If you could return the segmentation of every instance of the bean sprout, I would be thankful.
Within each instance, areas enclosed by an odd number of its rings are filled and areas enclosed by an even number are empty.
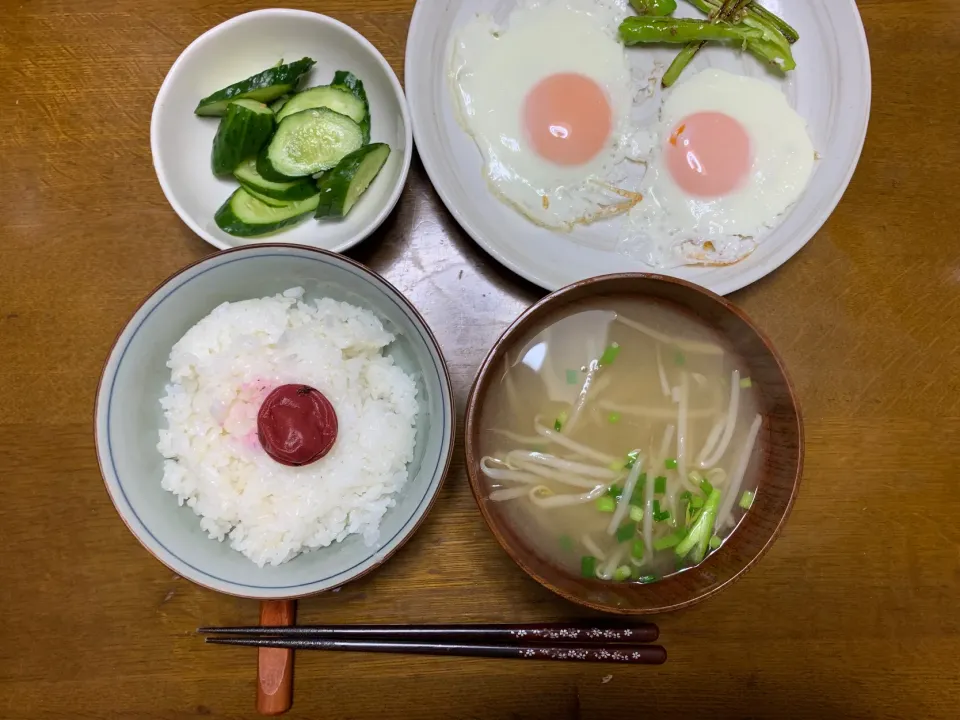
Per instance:
[[[528,495],[530,491],[529,488],[521,486],[507,489],[498,489],[492,492],[489,496],[489,500],[496,502],[502,502],[520,498]]]
[[[627,514],[632,496],[638,482],[643,464],[643,458],[638,457],[635,461],[626,481],[618,504],[608,525],[607,530],[608,535],[614,535]]]
[[[721,356],[725,354],[724,350],[719,346],[711,344],[674,338],[667,335],[638,322],[617,315],[615,320],[621,323],[653,338],[664,344],[671,345],[687,352]]]
[[[757,413],[749,431],[741,453],[731,477],[730,485],[726,492],[715,522],[715,532],[723,526],[732,525],[731,509],[738,496],[762,423],[762,416]]]
[[[538,464],[580,475],[594,478],[616,480],[624,473],[607,468],[591,464],[575,462],[544,453],[515,450],[507,453],[505,460],[508,465],[514,464],[518,462],[529,462]]]
[[[539,415],[535,420],[535,429],[538,434],[552,442],[562,446],[569,450],[590,458],[606,465],[616,462],[617,458],[611,455],[597,451],[580,443],[574,441],[559,433],[554,430],[543,425]]]
[[[662,359],[661,350],[661,346],[658,344],[656,348],[656,356],[658,373],[661,389],[663,396],[668,397],[670,394],[670,386],[666,374]]]
[[[735,428],[739,405],[740,374],[738,370],[732,371],[730,403],[729,402],[724,431],[720,441],[714,452],[701,462],[699,464],[701,468],[711,467],[717,464],[726,452],[733,435]]]
[[[592,502],[607,492],[607,486],[599,485],[589,492],[580,495],[572,494],[565,494],[557,495],[549,488],[543,485],[532,488],[529,492],[529,497],[532,503],[542,508],[549,509],[584,504]]]
[[[605,552],[598,546],[588,534],[584,534],[581,538],[581,543],[588,552],[602,562],[607,557]]]

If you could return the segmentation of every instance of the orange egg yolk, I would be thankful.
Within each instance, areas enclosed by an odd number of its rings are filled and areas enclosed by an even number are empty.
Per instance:
[[[666,165],[672,177],[679,187],[689,195],[699,197],[717,197],[729,194],[741,186],[752,166],[752,153],[749,135],[741,123],[726,114],[715,112],[701,112],[689,116],[680,121],[671,134],[665,148]]]
[[[523,123],[529,140],[538,155],[558,165],[582,165],[596,156],[606,145],[612,129],[613,115],[608,98],[602,88],[589,78],[575,73],[558,73],[541,80],[526,96],[523,111]]]

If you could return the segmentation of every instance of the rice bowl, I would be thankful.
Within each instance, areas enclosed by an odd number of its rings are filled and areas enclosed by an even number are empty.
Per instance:
[[[171,380],[161,401],[168,427],[160,429],[158,448],[165,459],[162,486],[199,515],[201,527],[212,539],[224,540],[259,565],[283,563],[306,549],[324,547],[357,532],[369,546],[377,541],[380,520],[407,479],[406,464],[412,459],[417,408],[415,381],[380,351],[395,339],[372,312],[327,298],[304,303],[302,288],[292,288],[277,296],[222,304],[190,329],[173,348],[170,356]],[[283,466],[265,453],[257,437],[256,414],[269,389],[285,383],[303,383],[319,389],[336,407],[340,432],[331,452],[316,463],[300,467]]]
[[[453,452],[455,414],[449,373],[437,340],[414,306],[386,280],[349,258],[304,246],[264,243],[213,254],[175,273],[148,295],[123,327],[105,363],[97,394],[95,430],[98,460],[108,494],[125,525],[146,550],[177,575],[210,589],[242,597],[261,599],[304,597],[340,586],[376,570],[415,534],[435,503]],[[170,352],[189,330],[221,304],[279,295],[292,287],[303,287],[306,301],[326,298],[372,312],[395,339],[380,352],[416,382],[415,444],[404,487],[390,496],[394,503],[379,520],[379,538],[370,546],[362,534],[351,534],[342,540],[277,565],[267,563],[260,567],[228,542],[211,541],[195,511],[162,487],[165,459],[157,449],[160,430],[170,427],[159,401],[171,383]]]

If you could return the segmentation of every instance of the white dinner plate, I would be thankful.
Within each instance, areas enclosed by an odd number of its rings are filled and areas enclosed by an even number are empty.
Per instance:
[[[622,218],[607,220],[566,233],[539,228],[488,191],[478,148],[457,123],[447,77],[452,36],[479,13],[487,13],[503,23],[519,0],[417,0],[407,39],[405,79],[416,145],[432,183],[450,212],[479,245],[506,267],[550,291],[582,279],[614,272],[656,270],[615,250]],[[871,99],[871,77],[869,53],[862,22],[854,0],[765,0],[764,4],[796,28],[801,36],[793,50],[799,67],[785,78],[775,77],[751,56],[728,47],[710,47],[699,55],[681,81],[695,71],[711,66],[780,83],[791,104],[808,123],[809,132],[820,157],[806,192],[777,227],[759,236],[759,249],[738,264],[722,267],[683,267],[659,272],[692,281],[722,295],[733,292],[772,272],[800,250],[824,224],[840,200],[854,173],[866,135]],[[629,48],[634,63],[667,65],[678,50],[674,48]],[[659,99],[648,99],[654,119]]]

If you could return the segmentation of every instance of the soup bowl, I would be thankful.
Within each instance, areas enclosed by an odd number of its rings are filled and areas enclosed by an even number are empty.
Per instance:
[[[521,315],[501,336],[482,363],[470,393],[466,410],[465,449],[470,486],[487,525],[508,555],[534,580],[570,601],[601,611],[626,615],[648,615],[685,608],[720,592],[758,562],[778,536],[789,515],[799,489],[804,455],[803,425],[800,408],[783,363],[764,333],[739,309],[716,294],[684,281],[652,274],[617,274],[597,277],[570,285],[544,298]],[[719,337],[735,353],[751,382],[762,424],[751,460],[752,476],[757,478],[753,504],[728,538],[700,564],[650,583],[606,581],[582,576],[527,537],[508,504],[490,500],[491,486],[481,467],[487,410],[496,403],[492,396],[510,358],[541,328],[571,314],[607,301],[656,303],[695,319]]]

